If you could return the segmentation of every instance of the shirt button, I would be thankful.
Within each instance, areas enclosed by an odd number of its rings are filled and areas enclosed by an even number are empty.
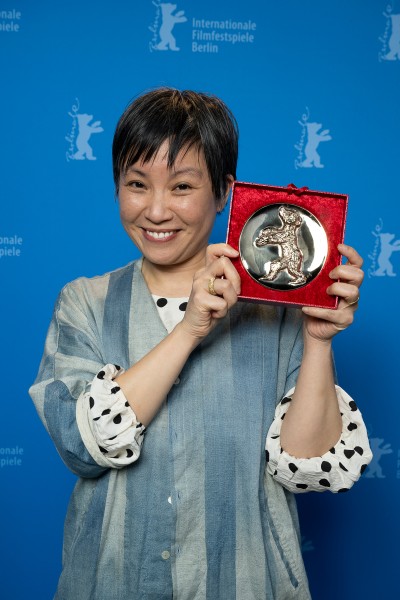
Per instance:
[[[180,377],[177,377],[177,378],[174,383],[174,385],[178,385],[180,382]]]
[[[161,553],[161,557],[165,560],[169,559],[170,557],[170,552],[166,550]]]

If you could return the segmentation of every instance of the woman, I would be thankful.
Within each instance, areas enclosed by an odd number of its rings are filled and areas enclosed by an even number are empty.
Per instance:
[[[158,89],[135,100],[120,118],[113,142],[114,175],[123,226],[144,257],[116,271],[91,279],[81,278],[64,287],[57,302],[38,378],[31,390],[36,406],[65,463],[79,476],[67,513],[62,571],[56,598],[65,600],[188,599],[310,599],[300,548],[294,492],[349,489],[371,459],[365,428],[356,404],[334,382],[330,340],[352,322],[362,280],[361,259],[353,248],[342,245],[338,248],[348,262],[331,271],[332,284],[326,292],[340,297],[337,311],[305,307],[302,311],[273,306],[237,303],[241,281],[231,261],[239,253],[227,244],[206,245],[217,213],[223,210],[236,175],[237,131],[233,116],[219,99],[195,92]]]

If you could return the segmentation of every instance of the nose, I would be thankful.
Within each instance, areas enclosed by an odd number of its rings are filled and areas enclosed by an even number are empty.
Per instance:
[[[145,212],[145,217],[153,223],[159,224],[172,218],[172,212],[169,207],[167,195],[162,191],[153,190],[148,197],[148,203]]]

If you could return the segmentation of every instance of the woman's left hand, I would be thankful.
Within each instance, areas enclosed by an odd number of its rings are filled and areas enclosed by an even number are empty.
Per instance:
[[[310,307],[303,307],[303,312],[306,316],[305,323],[306,332],[313,338],[322,341],[329,341],[340,331],[345,329],[353,322],[354,314],[357,309],[360,296],[359,289],[362,283],[364,276],[362,269],[363,260],[354,248],[343,244],[339,244],[338,249],[341,254],[347,258],[347,263],[336,267],[331,271],[330,278],[336,281],[327,288],[327,293],[331,295],[335,295],[339,297],[338,309],[334,310]]]

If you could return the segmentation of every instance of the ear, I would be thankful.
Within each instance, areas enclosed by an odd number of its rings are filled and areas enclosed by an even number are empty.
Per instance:
[[[226,192],[224,197],[217,201],[217,213],[221,213],[224,209],[228,200],[234,181],[234,177],[231,175],[227,175],[226,178],[227,185],[226,188]]]

